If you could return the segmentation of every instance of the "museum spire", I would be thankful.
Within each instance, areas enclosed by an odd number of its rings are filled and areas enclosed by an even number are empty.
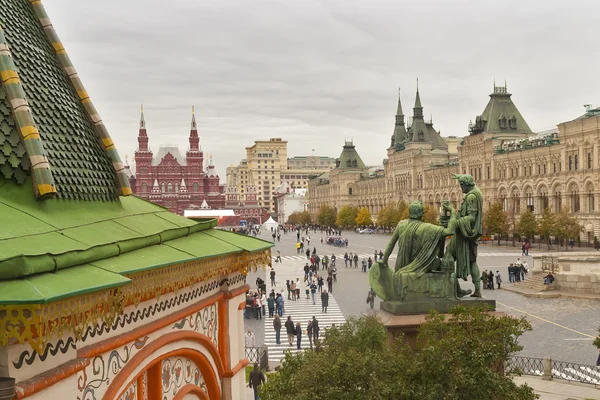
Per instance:
[[[195,108],[196,107],[192,106],[192,114],[191,127],[189,140],[190,146],[190,151],[199,151],[199,137],[198,135],[196,122],[195,115]]]

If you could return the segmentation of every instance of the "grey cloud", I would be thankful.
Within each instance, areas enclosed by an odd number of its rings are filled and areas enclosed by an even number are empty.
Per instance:
[[[179,144],[182,150],[187,149],[191,106],[195,104],[203,149],[212,155],[223,180],[225,166],[238,163],[254,140],[280,136],[289,141],[289,155],[309,154],[313,147],[318,154],[338,156],[344,139],[353,138],[363,159],[369,164],[381,164],[392,132],[398,85],[402,88],[404,114],[411,115],[418,75],[425,115],[433,115],[435,126],[445,135],[465,136],[468,122],[483,110],[495,77],[499,83],[506,79],[514,100],[533,129],[542,129],[581,115],[583,103],[599,103],[600,90],[593,77],[600,65],[596,42],[600,30],[596,21],[600,6],[597,1],[579,1],[576,7],[562,1],[507,1],[427,0],[416,2],[385,0],[325,0],[321,1],[247,0],[139,0],[90,2],[73,0],[54,0],[44,5],[121,153],[131,155],[135,152],[140,103],[144,103],[151,147],[167,142]]]

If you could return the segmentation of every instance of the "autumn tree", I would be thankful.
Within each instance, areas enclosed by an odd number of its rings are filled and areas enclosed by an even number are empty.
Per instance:
[[[297,211],[289,215],[287,220],[287,224],[296,225],[302,224],[301,219],[301,213]]]
[[[506,214],[501,203],[498,202],[491,205],[490,207],[484,215],[485,223],[489,230],[489,234],[495,234],[499,235],[498,242],[500,242],[500,237],[508,234],[509,227]]]
[[[363,207],[358,211],[355,221],[358,226],[368,226],[372,225],[373,221],[372,220],[371,214],[368,209],[369,208]]]
[[[317,222],[322,226],[335,226],[336,222],[336,212],[335,208],[325,204],[320,207],[317,217]]]
[[[356,219],[358,212],[358,208],[352,205],[348,205],[342,207],[338,213],[336,218],[336,222],[337,226],[344,227],[352,227],[356,225]]]
[[[304,211],[300,213],[300,222],[302,225],[306,225],[310,224],[312,219],[311,218],[310,214],[308,211]]]
[[[435,209],[436,208],[431,206],[427,205],[425,206],[424,207],[424,212],[422,220],[425,222],[438,225],[438,214]]]
[[[281,371],[270,375],[268,381],[261,387],[260,398],[266,400],[310,399],[323,400],[350,398],[354,400],[417,399],[454,399],[527,400],[536,398],[532,388],[516,384],[510,373],[498,373],[497,366],[507,363],[512,355],[522,349],[517,339],[531,327],[525,318],[516,318],[506,315],[498,316],[475,307],[458,307],[452,309],[448,318],[441,314],[432,311],[420,327],[415,349],[409,347],[400,336],[395,342],[390,342],[387,330],[380,319],[374,316],[353,317],[345,324],[327,329],[327,333],[315,349],[296,353],[286,352]],[[465,379],[465,370],[471,378]]]
[[[537,233],[537,221],[535,216],[530,208],[526,208],[524,212],[521,215],[516,225],[516,232],[522,237],[526,237],[530,239],[534,237]]]
[[[394,208],[395,210],[395,205],[392,203],[388,203],[387,205],[380,210],[377,216],[376,222],[378,226],[383,228],[387,228],[391,225],[390,221],[391,211],[392,213]]]
[[[539,234],[543,236],[547,240],[548,250],[550,247],[550,236],[554,236],[556,233],[556,216],[552,212],[549,207],[543,210],[542,216],[539,220],[537,226]]]
[[[560,211],[556,216],[556,236],[559,238],[564,240],[565,244],[565,248],[568,248],[568,240],[570,239],[577,240],[584,229],[579,222],[578,218],[574,216],[570,216],[569,212],[567,207],[563,207]]]

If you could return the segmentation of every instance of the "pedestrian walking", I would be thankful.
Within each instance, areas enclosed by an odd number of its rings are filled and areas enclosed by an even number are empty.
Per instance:
[[[368,305],[369,304],[371,309],[375,308],[374,307],[374,303],[376,295],[375,290],[374,292],[373,288],[370,288],[366,301]]]
[[[253,307],[256,313],[256,319],[262,319],[262,308],[261,299],[258,294],[258,292],[257,292],[254,299]]]
[[[297,349],[301,349],[301,343],[302,335],[302,331],[300,322],[299,321],[296,325],[295,331],[296,335],[297,343]]]
[[[487,270],[484,270],[482,274],[481,275],[481,279],[482,285],[484,289],[488,289],[488,275]]]
[[[307,334],[311,350],[313,347],[313,331],[312,322],[313,321],[309,320],[307,326]]]
[[[495,290],[494,283],[494,274],[492,270],[490,270],[488,274],[488,281],[489,289],[494,290]]]
[[[502,281],[501,275],[498,269],[496,272],[496,278],[497,288],[500,289],[501,289],[501,285]]]
[[[320,275],[317,280],[317,284],[319,292],[322,292],[322,290],[324,282],[323,278]]]
[[[345,266],[347,269],[348,265],[348,253],[345,253],[344,256],[344,260]]]
[[[268,310],[269,312],[269,317],[271,317],[271,319],[274,315],[275,307],[275,298],[272,292],[267,299]]]
[[[319,341],[319,330],[320,330],[319,326],[318,321],[314,315],[312,318],[312,323],[313,341],[316,346],[318,339]]]
[[[362,272],[367,272],[367,261],[363,258],[361,262],[362,268]]]
[[[332,291],[333,285],[333,280],[332,276],[328,276],[327,280],[327,284],[329,293],[333,293],[333,289]]]
[[[280,333],[282,325],[281,322],[279,315],[276,314],[273,321],[273,327],[275,331],[276,337],[276,344],[281,344],[280,339]]]
[[[292,298],[291,299],[292,301],[296,301],[296,282],[295,282],[292,280],[290,284],[290,289]]]
[[[358,264],[358,255],[356,254],[355,253],[353,259],[354,263],[354,267],[357,268]]]
[[[315,299],[316,294],[317,286],[313,281],[310,285],[310,289],[312,298],[313,305],[315,305],[316,304]]]
[[[291,316],[288,316],[286,323],[285,321],[285,326],[288,339],[288,341],[290,348],[293,344],[293,340],[295,335],[295,326]]]
[[[279,316],[280,318],[283,314],[283,310],[282,307],[283,299],[280,293],[277,293],[275,299],[276,312]]]
[[[247,348],[251,348],[256,347],[255,340],[255,334],[250,330],[252,329],[248,328],[247,332],[244,336],[245,342],[245,347]]]
[[[275,286],[276,284],[276,273],[275,271],[271,266],[270,275],[271,286]]]
[[[253,389],[254,396],[254,400],[260,400],[259,396],[259,392],[260,392],[259,388],[265,381],[265,377],[262,371],[258,367],[258,363],[254,363],[254,369],[250,372],[249,377],[249,387]]]
[[[333,282],[337,282],[337,269],[335,266],[332,271]]]
[[[262,316],[266,316],[266,311],[267,301],[266,294],[263,292],[261,296]]]
[[[327,292],[327,290],[323,290],[322,294],[321,292],[322,311],[322,312],[327,313],[328,304],[329,300],[329,295]]]

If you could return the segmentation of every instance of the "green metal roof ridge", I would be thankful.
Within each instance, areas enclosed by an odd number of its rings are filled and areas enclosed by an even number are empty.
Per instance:
[[[251,249],[246,247],[241,247],[242,249],[250,252],[254,252],[270,248],[275,246],[275,243],[258,238],[245,235],[234,232],[231,232],[223,230],[212,230],[204,232],[208,235],[211,235],[235,246],[240,247],[240,243],[235,243],[235,240],[231,241],[223,239],[223,236],[230,235],[232,239],[240,237],[242,240],[249,239],[253,241],[259,241],[264,243],[266,245],[257,247]]]
[[[73,268],[69,271],[41,274],[23,279],[4,281],[0,281],[0,304],[6,305],[23,304],[45,304],[61,300],[70,297],[82,295],[97,291],[110,289],[131,283],[131,279],[108,270],[98,268],[89,264],[85,264]]]
[[[0,259],[0,280],[19,278],[35,274],[60,270],[130,252],[149,246],[163,243],[214,227],[218,220],[214,219],[206,222],[201,222],[191,226],[169,229],[155,234],[136,237],[131,239],[100,244],[61,253],[43,253],[32,255],[21,255]]]

